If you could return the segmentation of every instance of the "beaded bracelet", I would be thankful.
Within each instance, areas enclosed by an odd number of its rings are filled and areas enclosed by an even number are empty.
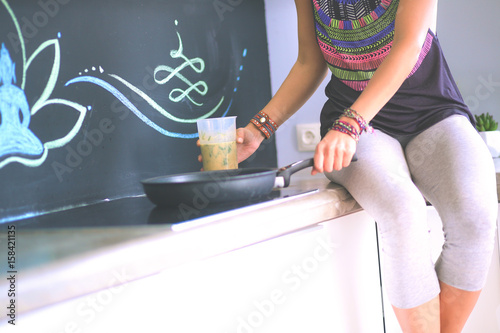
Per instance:
[[[337,119],[330,128],[330,130],[334,130],[348,135],[356,141],[356,143],[359,142],[359,138],[360,134],[356,129],[355,127],[348,123],[344,121]]]
[[[357,122],[360,127],[361,131],[360,132],[364,131],[369,133],[373,133],[373,129],[358,112],[350,108],[346,108],[342,116],[353,119]]]
[[[276,131],[278,127],[276,123],[265,113],[261,110],[259,113],[254,116],[251,120],[251,124],[252,122],[264,135],[266,139],[269,139]]]

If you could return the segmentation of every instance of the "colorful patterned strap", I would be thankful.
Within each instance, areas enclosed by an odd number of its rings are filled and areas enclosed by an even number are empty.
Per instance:
[[[255,125],[264,135],[266,139],[268,139],[275,133],[278,128],[278,126],[267,114],[262,111],[261,111],[251,119],[251,123]]]
[[[373,133],[373,129],[369,124],[358,112],[353,109],[349,108],[347,108],[342,115],[342,116],[353,119],[357,122],[361,130],[360,132],[364,131],[369,133]]]
[[[355,127],[348,123],[344,121],[337,119],[330,128],[330,130],[332,130],[340,132],[348,135],[355,140],[356,143],[360,142],[359,141],[360,134],[355,128]]]
[[[369,124],[358,112],[351,108],[347,108],[339,119],[336,120],[330,128],[330,130],[338,131],[346,134],[350,136],[357,142],[359,142],[359,138],[362,132],[373,133],[373,128]],[[347,122],[340,120],[341,117],[345,117],[353,119],[357,122],[360,128],[360,132],[353,126]]]

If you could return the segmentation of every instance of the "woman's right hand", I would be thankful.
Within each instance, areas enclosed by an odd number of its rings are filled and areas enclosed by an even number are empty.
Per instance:
[[[252,124],[248,124],[247,126],[242,128],[238,128],[236,133],[237,137],[236,141],[237,143],[237,149],[238,163],[239,163],[245,160],[249,157],[257,150],[264,139],[263,133],[259,130]]]
[[[237,151],[238,163],[239,163],[245,160],[249,157],[257,150],[264,139],[264,136],[254,125],[250,124],[246,127],[237,129],[236,134]],[[198,157],[198,161],[202,163],[202,158],[201,153]],[[197,146],[200,147],[200,142],[201,141],[197,140]]]

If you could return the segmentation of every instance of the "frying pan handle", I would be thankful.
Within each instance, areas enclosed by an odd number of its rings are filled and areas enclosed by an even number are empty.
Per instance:
[[[288,187],[290,183],[290,179],[291,175],[299,171],[308,167],[312,167],[314,165],[314,161],[313,157],[308,159],[302,160],[281,168],[278,170],[275,183],[275,187]],[[358,160],[357,156],[355,153],[351,161],[354,162]]]
[[[280,168],[277,173],[277,178],[280,177],[283,179],[283,182],[281,187],[288,187],[290,183],[290,179],[291,175],[299,171],[308,167],[312,167],[314,165],[314,161],[313,157],[308,159],[302,160],[291,164],[287,166]]]

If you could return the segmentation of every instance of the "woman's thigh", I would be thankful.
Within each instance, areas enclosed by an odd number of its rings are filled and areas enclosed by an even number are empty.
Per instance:
[[[494,242],[498,204],[495,172],[491,155],[477,132],[464,116],[452,116],[438,123],[414,138],[406,147],[407,161],[415,184],[436,209],[441,217],[445,239],[442,253],[436,265],[439,277],[444,282],[464,290],[477,290],[482,287],[491,258]]]
[[[357,201],[375,220],[380,221],[391,219],[398,220],[398,215],[414,212],[412,206],[420,209],[426,205],[422,195],[412,180],[403,149],[398,141],[390,136],[376,129],[375,133],[362,135],[358,144],[356,153],[358,158],[357,162],[352,162],[350,166],[341,170],[325,174],[328,179],[345,187]]]
[[[418,135],[407,144],[405,151],[406,157],[413,180],[424,195],[437,209],[457,211],[463,210],[472,203],[480,210],[484,207],[496,207],[498,203],[496,184],[496,176],[493,161],[485,144],[470,122],[464,116],[456,115],[447,118]]]

